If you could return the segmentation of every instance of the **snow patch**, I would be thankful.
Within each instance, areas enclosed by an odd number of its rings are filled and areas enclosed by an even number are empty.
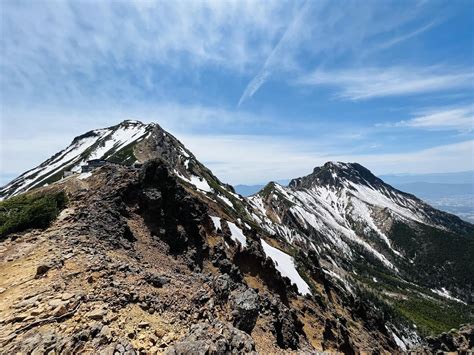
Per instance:
[[[213,216],[209,216],[211,219],[213,223],[216,230],[220,229],[222,230],[221,222],[219,217]]]
[[[390,332],[395,341],[397,345],[402,351],[406,351],[407,350],[407,346],[406,345],[403,341],[403,340],[398,337],[394,332],[390,330]]]
[[[232,208],[234,207],[233,204],[226,196],[219,194],[218,197],[225,203]]]
[[[451,296],[450,292],[443,287],[441,290],[433,289],[431,289],[432,292],[440,296],[466,305],[467,304],[463,301],[459,299],[452,296]]]
[[[241,229],[231,222],[227,222],[230,230],[231,232],[231,237],[234,241],[239,242],[244,247],[248,246],[247,245],[247,243],[246,238]]]
[[[176,169],[175,174],[180,178],[185,181],[194,186],[199,190],[206,192],[212,192],[212,189],[209,185],[207,181],[203,178],[193,175],[189,178],[187,178],[179,173]]]
[[[297,271],[295,265],[293,258],[289,255],[283,252],[278,249],[271,246],[262,239],[261,238],[261,243],[264,250],[265,254],[273,260],[278,271],[284,276],[289,278],[292,283],[296,284],[299,292],[304,295],[311,293],[310,289],[308,285],[302,278]]]

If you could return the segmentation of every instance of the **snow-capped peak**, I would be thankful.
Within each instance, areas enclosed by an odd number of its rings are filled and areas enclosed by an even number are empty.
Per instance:
[[[147,124],[134,120],[125,120],[119,124],[111,127],[93,130],[75,138],[68,147],[53,156],[38,166],[26,172],[5,186],[0,191],[0,197],[4,198],[24,192],[36,187],[42,186],[60,180],[66,171],[76,172],[80,172],[83,165],[87,164],[87,161],[96,159],[105,160],[116,163],[131,164],[138,160],[134,155],[132,146],[143,140],[152,130],[156,126],[153,124]]]
[[[341,266],[349,259],[365,255],[377,261],[397,274],[399,264],[398,259],[405,260],[404,251],[396,246],[392,238],[392,227],[399,222],[416,229],[416,224],[444,230],[448,227],[463,229],[463,223],[455,217],[436,210],[414,196],[400,191],[385,183],[360,164],[354,163],[329,162],[320,167],[316,167],[310,175],[291,180],[289,186],[285,187],[275,184],[269,184],[259,193],[249,198],[258,222],[263,224],[264,228],[272,234],[278,235],[292,244],[297,243],[318,252],[331,263]]]

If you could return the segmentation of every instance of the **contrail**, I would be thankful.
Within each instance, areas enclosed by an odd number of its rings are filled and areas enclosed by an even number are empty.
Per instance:
[[[310,5],[310,1],[306,0],[295,16],[290,23],[277,44],[267,58],[262,67],[256,76],[250,81],[239,100],[237,107],[238,107],[247,99],[253,96],[264,83],[271,74],[271,67],[275,64],[274,59],[282,47],[286,45],[286,42],[294,36],[296,28],[304,14],[306,13]]]

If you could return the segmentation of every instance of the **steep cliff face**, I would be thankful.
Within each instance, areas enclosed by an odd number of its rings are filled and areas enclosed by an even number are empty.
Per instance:
[[[107,129],[93,131],[74,140],[73,145],[102,131],[136,130],[125,150],[124,142],[109,144],[115,150],[99,156],[109,162],[87,174],[76,174],[45,186],[43,178],[16,191],[31,195],[46,195],[64,191],[69,202],[51,226],[5,235],[0,243],[0,260],[2,272],[0,279],[0,345],[8,352],[118,352],[133,351],[151,353],[166,351],[171,354],[192,353],[201,350],[218,353],[227,351],[274,353],[285,351],[340,351],[346,353],[419,349],[426,345],[421,336],[438,333],[472,321],[469,293],[471,277],[460,270],[473,270],[469,260],[463,260],[462,248],[469,253],[473,226],[433,209],[412,196],[391,188],[358,164],[329,163],[309,176],[293,180],[288,188],[272,184],[248,200],[236,194],[232,187],[223,183],[174,137],[157,126],[127,121]],[[454,240],[460,244],[448,258],[436,255],[443,242]],[[66,169],[54,157],[39,166],[41,172]],[[97,145],[95,155],[75,155],[71,164],[78,167],[92,157],[99,157]],[[133,167],[133,162],[143,162],[142,168]]]

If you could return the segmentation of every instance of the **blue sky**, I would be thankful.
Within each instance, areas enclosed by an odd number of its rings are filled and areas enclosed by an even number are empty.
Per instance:
[[[1,23],[0,49],[1,183],[34,166],[69,144],[73,137],[88,130],[115,124],[126,118],[157,122],[180,139],[223,180],[232,183],[254,183],[300,176],[328,160],[357,161],[378,174],[397,173],[451,172],[474,169],[474,1],[375,1],[157,1],[33,1],[3,0],[0,5]]]

